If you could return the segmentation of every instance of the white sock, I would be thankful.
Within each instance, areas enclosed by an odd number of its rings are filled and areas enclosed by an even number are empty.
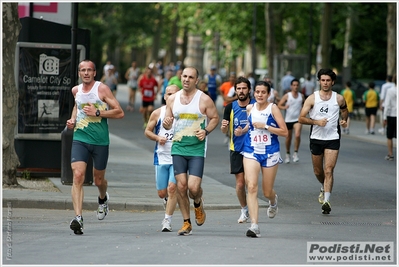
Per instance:
[[[331,193],[332,192],[325,192],[324,197],[324,201],[329,201]]]
[[[165,212],[165,219],[167,219],[170,223],[172,220],[172,216],[174,215],[167,215]]]
[[[241,210],[243,212],[248,212],[248,206],[244,206],[246,207],[242,207]]]

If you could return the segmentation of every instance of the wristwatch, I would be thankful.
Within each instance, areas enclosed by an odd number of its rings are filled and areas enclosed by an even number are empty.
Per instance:
[[[97,118],[98,117],[100,116],[100,110],[98,108],[95,114]]]
[[[265,127],[266,131],[267,130],[269,129],[269,125],[266,124]]]
[[[205,129],[204,130],[206,133],[207,136],[209,133],[209,131]]]

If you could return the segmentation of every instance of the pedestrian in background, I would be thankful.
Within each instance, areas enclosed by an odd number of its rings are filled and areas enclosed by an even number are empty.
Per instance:
[[[72,88],[72,93],[75,99],[75,105],[72,112],[71,117],[66,123],[68,129],[74,130],[71,152],[71,164],[73,175],[73,182],[71,192],[74,207],[75,217],[70,223],[70,228],[76,234],[83,234],[83,218],[82,214],[83,198],[83,185],[85,178],[86,168],[90,156],[93,160],[93,173],[94,183],[99,190],[97,218],[103,221],[109,210],[108,204],[109,200],[109,195],[107,192],[107,182],[105,175],[109,152],[109,141],[108,118],[120,119],[124,117],[124,113],[118,102],[107,85],[94,80],[96,73],[96,66],[91,60],[85,60],[79,63],[78,71],[78,75],[81,79],[82,83]]]
[[[236,183],[236,194],[241,207],[241,214],[238,220],[238,223],[245,223],[249,218],[249,214],[246,197],[246,190],[244,173],[243,158],[242,151],[245,139],[245,135],[239,136],[235,135],[235,129],[238,127],[244,128],[248,121],[247,119],[246,108],[248,104],[252,104],[256,101],[250,98],[251,85],[249,80],[244,77],[238,77],[234,86],[236,95],[238,99],[227,105],[224,110],[223,119],[221,123],[221,130],[225,135],[229,130],[231,133],[229,149],[230,151],[230,173],[235,175]]]
[[[132,61],[131,65],[132,66],[127,69],[125,73],[125,77],[127,81],[127,85],[130,90],[129,91],[129,97],[127,109],[129,111],[134,111],[135,102],[137,89],[138,89],[138,79],[140,76],[140,70],[137,66],[137,62],[136,61]]]
[[[291,82],[291,90],[282,97],[278,104],[278,108],[285,110],[285,118],[284,118],[288,131],[288,135],[285,140],[286,152],[285,163],[290,163],[290,151],[293,129],[295,134],[294,147],[294,152],[292,158],[293,162],[299,162],[298,152],[301,140],[301,136],[302,124],[298,123],[298,118],[303,105],[305,99],[303,95],[299,90],[300,83],[298,79],[293,79]]]
[[[107,70],[105,76],[104,74],[100,81],[106,84],[111,90],[111,91],[115,97],[116,95],[118,82],[117,78],[115,74],[115,70],[114,66],[110,66]]]
[[[351,82],[347,80],[345,89],[343,89],[340,93],[344,98],[346,102],[348,111],[348,114],[347,125],[343,130],[344,133],[349,134],[350,132],[350,121],[353,117],[354,113],[354,105],[356,101],[356,98],[355,93],[351,88]]]
[[[166,105],[166,101],[164,96],[165,96],[167,86],[168,86],[169,81],[172,77],[173,75],[173,71],[169,69],[165,72],[164,78],[162,80],[161,98],[162,99],[161,102],[162,105]]]
[[[308,76],[303,84],[302,90],[303,89],[302,93],[304,94],[305,99],[314,92],[315,88],[315,84],[312,80],[310,75],[306,75]]]
[[[181,80],[181,77],[183,69],[184,68],[178,68],[176,71],[176,75],[170,78],[169,83],[168,81],[168,86],[171,85],[177,85],[181,90],[183,87]]]
[[[161,232],[171,232],[172,228],[171,223],[173,214],[177,204],[176,185],[176,181],[174,174],[173,163],[171,153],[172,139],[174,130],[173,125],[168,131],[161,125],[165,115],[166,106],[164,105],[151,113],[147,126],[144,133],[147,138],[156,142],[154,150],[155,179],[158,196],[163,200],[165,207],[165,216],[162,222]],[[169,96],[179,91],[181,89],[176,85],[171,85],[166,88],[166,92],[164,97],[166,101]]]
[[[377,112],[379,105],[379,96],[378,92],[374,89],[375,85],[374,82],[370,82],[369,85],[369,89],[364,92],[363,95],[363,101],[365,105],[366,123],[366,129],[365,133],[368,134],[375,134],[374,130],[375,126],[375,121]]]
[[[262,187],[264,196],[269,199],[269,206],[267,210],[267,214],[269,218],[274,218],[278,211],[278,197],[274,189],[274,184],[278,168],[278,164],[283,162],[280,155],[280,148],[278,136],[282,136],[287,137],[288,133],[284,119],[277,105],[267,102],[271,89],[270,84],[261,80],[256,84],[254,93],[256,102],[247,106],[248,124],[242,129],[239,125],[235,130],[235,135],[240,136],[245,134],[245,141],[243,149],[243,160],[246,184],[248,192],[247,200],[251,222],[251,227],[246,231],[246,236],[251,237],[260,237],[260,232],[258,224],[258,215],[259,211],[258,198],[258,181],[259,173],[262,172]]]
[[[194,200],[194,206],[196,223],[199,227],[205,222],[206,216],[204,209],[202,196],[203,192],[201,185],[203,174],[207,145],[207,135],[215,129],[219,122],[219,116],[215,105],[211,98],[196,88],[199,81],[199,73],[197,69],[193,67],[186,67],[183,71],[181,77],[183,89],[168,98],[163,127],[170,130],[175,120],[171,154],[173,159],[173,164],[178,191],[178,201],[183,219],[183,227],[178,231],[178,235],[189,235],[193,232],[190,217],[190,204],[189,197]]]
[[[295,78],[292,74],[292,72],[287,70],[286,75],[283,76],[281,80],[281,86],[284,94],[290,90],[291,81]]]
[[[381,114],[380,121],[383,125],[384,123],[384,119],[383,117],[384,109],[384,102],[386,93],[388,88],[392,87],[390,86],[394,86],[396,85],[392,82],[392,78],[394,78],[390,75],[387,75],[386,80],[386,82],[381,86],[380,93],[380,101],[379,108],[381,112],[379,113]],[[379,129],[379,132],[383,135],[385,131],[385,127],[383,126]]]
[[[217,69],[216,66],[211,66],[210,71],[210,73],[204,75],[203,80],[207,83],[208,93],[212,100],[216,103],[217,97],[219,93],[219,86],[221,85],[222,79],[220,75],[216,73]]]
[[[145,73],[139,79],[139,87],[141,92],[142,98],[142,102],[140,110],[140,113],[142,113],[144,122],[143,129],[144,127],[144,130],[147,125],[150,115],[153,112],[154,108],[154,103],[158,91],[159,85],[153,74],[153,68],[152,70],[153,65],[150,64],[146,69]]]
[[[271,87],[271,91],[268,98],[268,102],[271,103],[278,104],[280,100],[280,98],[277,90],[274,89],[272,81],[269,77],[265,76],[264,76],[263,80],[269,83]]]
[[[348,115],[347,105],[343,96],[333,91],[332,88],[336,80],[336,74],[330,69],[320,69],[317,76],[320,86],[320,90],[316,91],[305,100],[304,104],[299,117],[299,122],[308,125],[312,125],[310,129],[310,149],[312,156],[313,171],[316,177],[321,184],[321,187],[318,199],[319,203],[322,204],[321,209],[323,214],[329,214],[331,210],[330,196],[332,191],[334,179],[334,170],[337,160],[339,152],[341,135],[339,126],[346,127]]]
[[[392,79],[394,86],[389,87],[386,92],[384,103],[384,116],[383,114],[384,122],[384,128],[386,125],[386,129],[387,143],[388,153],[385,159],[392,161],[394,160],[393,151],[393,138],[397,138],[397,77],[395,73]]]

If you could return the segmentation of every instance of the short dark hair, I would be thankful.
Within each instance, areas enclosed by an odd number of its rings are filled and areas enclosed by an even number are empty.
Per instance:
[[[375,83],[373,82],[369,82],[369,88],[370,88],[374,89],[375,87]]]
[[[351,85],[352,85],[350,81],[347,81],[346,84],[347,87],[351,87]]]
[[[336,77],[336,73],[333,70],[329,69],[320,69],[317,75],[318,80],[320,80],[320,78],[322,75],[326,75],[331,76],[329,77],[333,80],[331,81],[335,81],[337,76]]]
[[[300,83],[298,79],[294,78],[291,82],[290,84],[291,84],[292,86],[293,82],[297,82]]]
[[[271,91],[271,87],[270,83],[269,83],[265,81],[258,81],[255,86],[255,88],[258,86],[265,86],[267,88],[267,92],[270,93]]]
[[[251,86],[250,81],[246,78],[242,76],[241,76],[237,78],[234,85],[234,89],[236,90],[237,88],[237,84],[242,83],[246,83],[248,87],[249,90],[251,90]]]

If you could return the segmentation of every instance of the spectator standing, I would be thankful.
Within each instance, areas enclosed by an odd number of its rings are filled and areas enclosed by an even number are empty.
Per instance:
[[[392,87],[390,86],[395,86],[395,85],[392,81],[392,76],[387,74],[386,81],[381,87],[380,94],[380,103],[379,108],[381,112],[379,113],[381,114],[380,121],[381,122],[383,123],[384,119],[383,120],[384,102],[386,93],[388,88]],[[385,127],[381,127],[378,131],[382,134],[384,134],[385,130]]]
[[[344,133],[349,134],[350,132],[349,127],[350,129],[350,121],[353,117],[354,113],[354,106],[356,99],[355,93],[351,88],[351,82],[349,81],[346,82],[346,87],[340,93],[345,99],[347,105],[348,113],[347,125],[343,130]]]
[[[292,74],[292,72],[291,71],[287,71],[285,76],[282,77],[281,82],[282,89],[284,94],[290,90],[291,81],[295,78]]]
[[[132,61],[131,66],[132,67],[128,68],[125,74],[125,77],[127,81],[127,85],[130,90],[129,91],[129,100],[127,108],[128,111],[134,111],[135,102],[137,89],[138,87],[138,79],[140,75],[140,71],[138,67],[137,68],[137,63],[136,61]]]
[[[221,123],[221,130],[225,135],[229,130],[231,134],[229,149],[230,151],[230,173],[235,175],[236,183],[236,194],[241,207],[241,214],[238,220],[238,223],[243,223],[249,221],[249,213],[246,198],[246,190],[244,174],[243,157],[241,153],[242,151],[245,139],[245,135],[237,136],[234,131],[238,127],[244,128],[248,121],[247,119],[246,108],[248,104],[253,104],[254,100],[250,98],[251,85],[249,80],[244,77],[237,77],[234,88],[238,99],[228,104],[224,110],[223,119]]]
[[[368,134],[374,134],[375,122],[377,112],[379,105],[379,96],[378,92],[374,89],[375,85],[374,82],[370,82],[369,85],[369,89],[364,92],[363,95],[363,101],[365,105],[366,123],[366,129],[365,133]]]
[[[305,99],[314,92],[315,88],[315,84],[312,80],[310,75],[307,75],[307,78],[303,84],[303,92]]]
[[[216,73],[217,69],[216,66],[211,66],[210,71],[210,73],[204,75],[203,80],[207,83],[208,93],[208,94],[214,102],[215,104],[217,99],[219,88],[220,84],[221,86],[222,79],[220,75]]]
[[[114,66],[110,66],[107,70],[105,76],[104,74],[100,81],[106,84],[111,90],[111,91],[115,97],[116,95],[118,82],[117,78],[115,74],[115,70]]]
[[[397,79],[395,74],[392,79],[394,86],[389,87],[386,92],[384,103],[384,114],[383,116],[384,120],[384,124],[387,128],[386,129],[387,143],[388,153],[385,159],[392,161],[394,160],[393,151],[393,138],[397,138]]]
[[[318,199],[319,203],[322,204],[321,209],[323,214],[330,214],[331,210],[330,198],[333,186],[334,178],[334,170],[338,157],[340,145],[340,126],[345,127],[348,116],[347,106],[343,96],[333,91],[332,88],[336,80],[336,74],[330,69],[320,69],[317,75],[320,86],[320,90],[316,91],[305,100],[304,104],[299,117],[299,122],[308,125],[312,125],[310,129],[310,149],[312,156],[313,171],[316,177],[321,184],[321,187]]]
[[[303,105],[305,99],[302,93],[299,91],[300,83],[298,79],[293,79],[291,82],[291,90],[282,97],[278,104],[278,108],[286,110],[285,115],[285,121],[288,131],[288,135],[285,140],[286,152],[285,163],[290,163],[290,151],[293,129],[295,134],[294,147],[294,152],[292,158],[293,162],[299,162],[298,152],[301,140],[301,136],[302,124],[298,122],[299,115]]]

